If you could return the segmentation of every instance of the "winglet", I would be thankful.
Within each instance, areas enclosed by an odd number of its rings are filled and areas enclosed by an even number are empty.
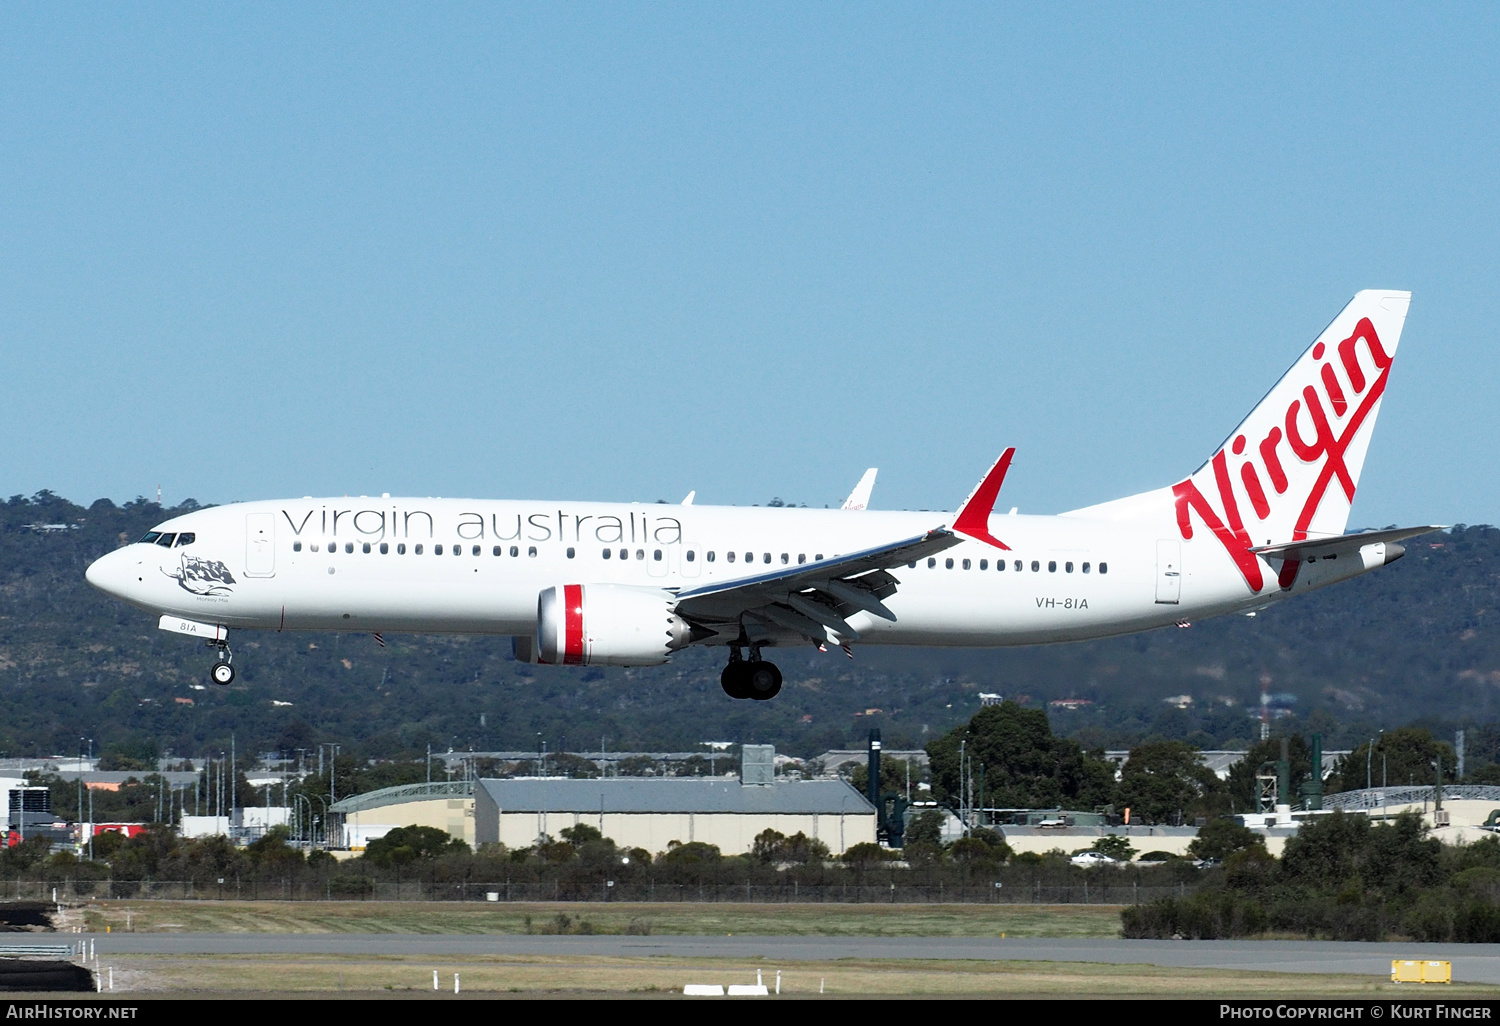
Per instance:
[[[1009,547],[990,534],[988,526],[989,519],[1016,449],[1010,447],[1002,454],[960,509],[951,526],[953,531],[1008,551]]]
[[[696,490],[691,490],[681,502],[681,506],[692,506],[696,495]]]

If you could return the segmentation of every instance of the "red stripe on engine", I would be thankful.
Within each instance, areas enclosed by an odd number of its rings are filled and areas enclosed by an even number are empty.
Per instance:
[[[582,664],[584,657],[583,630],[583,590],[581,585],[565,585],[563,589],[564,605],[564,640],[563,663],[570,665]]]

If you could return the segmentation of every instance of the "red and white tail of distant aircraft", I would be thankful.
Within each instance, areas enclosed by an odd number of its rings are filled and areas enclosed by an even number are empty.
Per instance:
[[[1053,516],[995,514],[994,505],[1015,450],[1004,451],[956,513],[866,511],[873,470],[839,510],[646,504],[391,498],[311,499],[241,503],[194,511],[167,521],[87,568],[91,585],[160,616],[160,629],[205,640],[220,650],[210,677],[222,685],[235,679],[227,639],[230,629],[511,635],[517,659],[553,665],[656,665],[690,645],[728,648],[722,688],[733,698],[770,699],[781,689],[782,673],[765,655],[769,648],[808,644],[850,652],[855,645],[1016,646],[1110,637],[1264,606],[1375,569],[1402,556],[1401,540],[1440,529],[1434,525],[1345,535],[1345,528],[1410,301],[1407,292],[1365,291],[1358,293],[1202,467],[1167,487]]]

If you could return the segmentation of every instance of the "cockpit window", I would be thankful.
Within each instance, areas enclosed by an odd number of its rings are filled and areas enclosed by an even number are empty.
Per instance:
[[[161,536],[160,532],[151,531],[146,533],[139,541],[145,544],[154,544]]]
[[[176,533],[165,533],[160,535],[155,544],[165,547],[171,547],[176,537]]]
[[[190,532],[186,532],[178,535],[176,546],[180,547],[192,544],[195,540],[195,533]]]

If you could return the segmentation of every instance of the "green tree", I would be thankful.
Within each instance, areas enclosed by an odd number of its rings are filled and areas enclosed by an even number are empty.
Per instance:
[[[1188,845],[1187,853],[1195,859],[1205,860],[1209,859],[1224,860],[1236,852],[1255,847],[1265,848],[1265,842],[1263,836],[1226,817],[1215,817],[1199,830],[1197,837]]]
[[[886,849],[873,842],[861,842],[849,847],[845,852],[842,858],[845,863],[852,866],[865,867],[886,861],[893,857]]]
[[[99,769],[107,771],[139,771],[156,772],[161,749],[154,737],[137,734],[106,746],[101,753],[99,761]]]
[[[447,854],[467,852],[469,847],[464,841],[452,837],[441,829],[413,824],[408,826],[395,828],[382,837],[371,840],[367,845],[364,857],[376,865],[403,865],[417,860],[434,859]]]
[[[939,845],[941,841],[941,832],[943,821],[943,813],[933,809],[926,809],[907,817],[904,841],[908,848],[914,845],[923,844]]]
[[[1387,731],[1375,740],[1373,749],[1367,740],[1339,761],[1325,788],[1328,793],[1361,789],[1366,786],[1368,768],[1369,782],[1376,787],[1382,786],[1383,780],[1390,786],[1432,786],[1436,780],[1435,760],[1441,755],[1444,781],[1450,783],[1456,779],[1456,758],[1451,745],[1437,741],[1425,728],[1405,727]]]
[[[750,857],[763,863],[805,863],[827,859],[830,853],[826,844],[801,832],[788,837],[773,829],[768,829],[755,836]]]
[[[981,709],[966,726],[958,728],[926,746],[931,762],[932,786],[939,801],[954,801],[960,788],[959,754],[962,742],[972,763],[976,790],[983,767],[984,803],[990,806],[1036,808],[1067,806],[1090,808],[1111,802],[1114,797],[1113,768],[1098,754],[1084,752],[1077,742],[1053,735],[1045,713],[1008,701]]]
[[[909,765],[906,760],[882,757],[880,769],[880,794],[893,793],[904,796],[906,792],[908,771],[910,771],[910,780],[914,793],[917,784],[924,779],[919,765]],[[864,762],[854,766],[850,773],[849,783],[862,794],[867,794],[868,766]]]
[[[1089,849],[1122,862],[1132,861],[1136,851],[1128,838],[1112,833],[1098,839]]]
[[[1214,813],[1223,801],[1223,788],[1217,777],[1199,761],[1199,750],[1183,742],[1158,741],[1144,743],[1131,750],[1122,771],[1117,800],[1132,811],[1132,815],[1153,823],[1179,823],[1196,815]]]
[[[718,846],[704,842],[693,841],[683,844],[669,843],[667,851],[661,854],[657,859],[659,863],[678,866],[691,865],[716,865],[723,859],[722,853]]]
[[[591,843],[604,841],[604,835],[596,828],[588,824],[580,823],[572,827],[559,830],[559,835],[576,847]]]

